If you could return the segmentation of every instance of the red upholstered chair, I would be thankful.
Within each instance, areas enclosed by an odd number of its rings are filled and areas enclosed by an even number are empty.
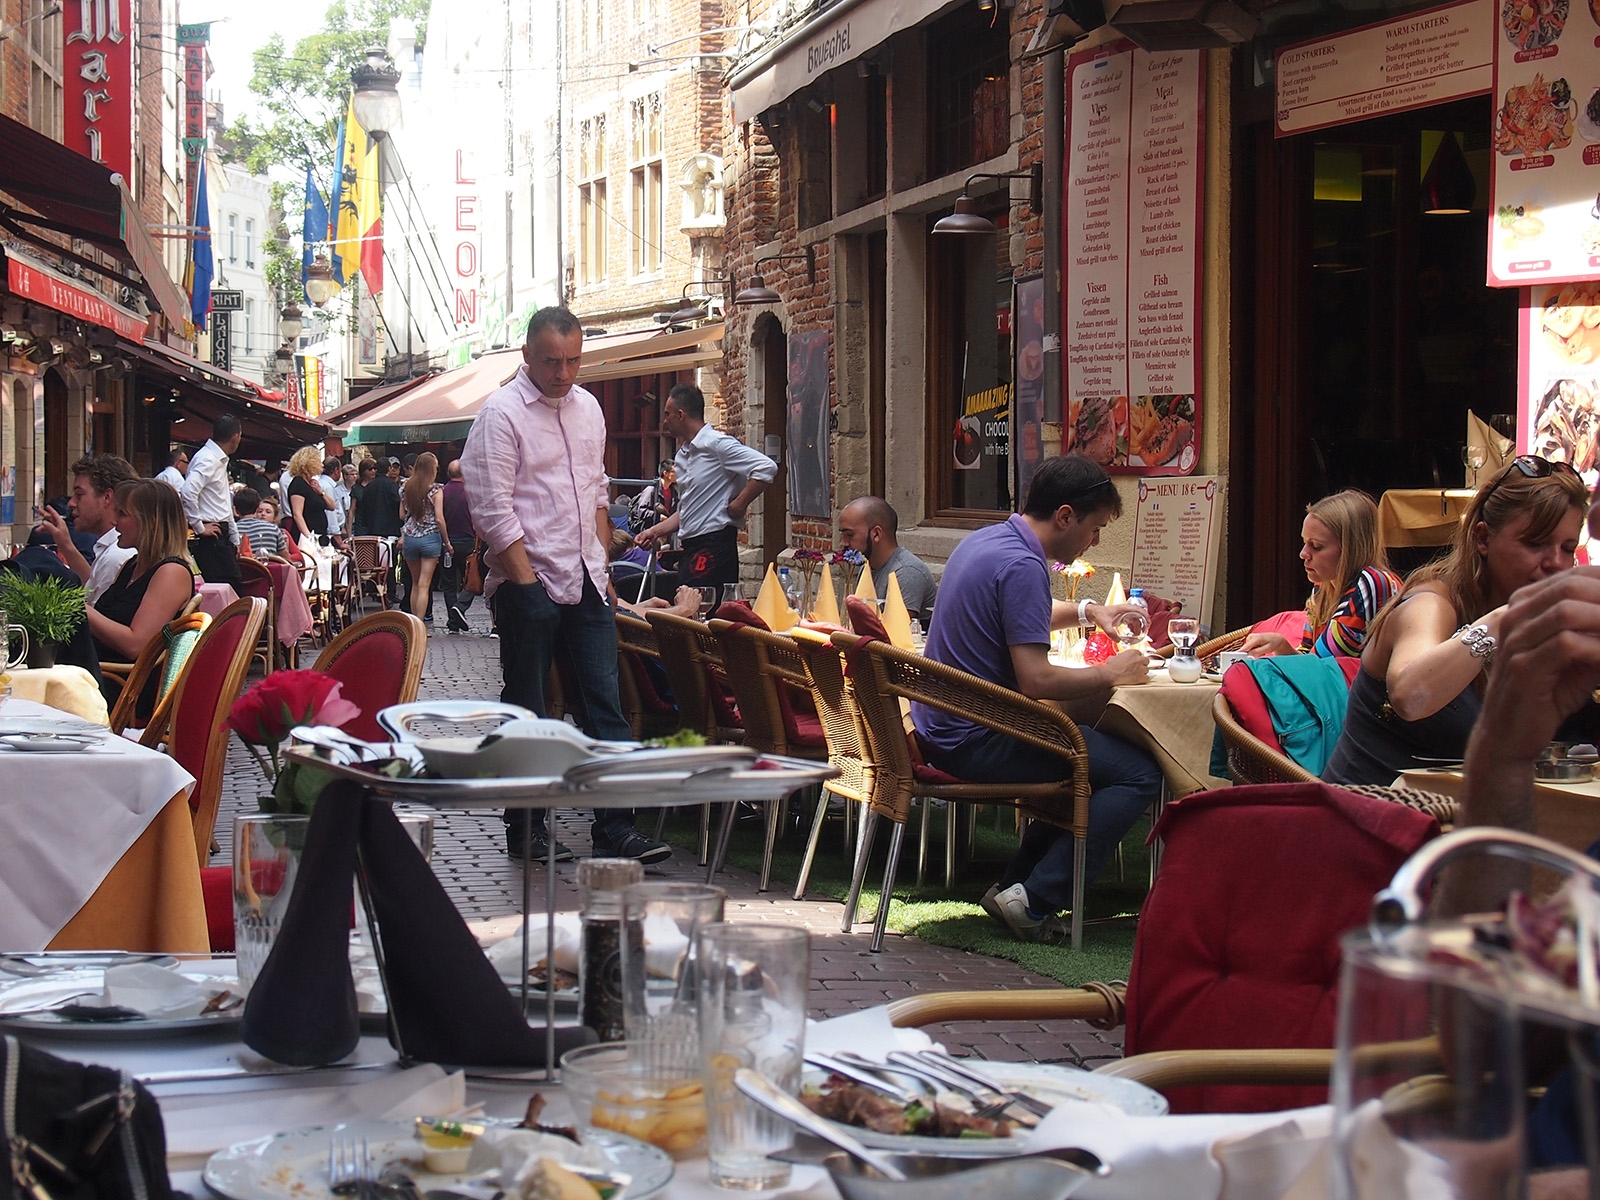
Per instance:
[[[1435,818],[1406,805],[1315,782],[1218,789],[1170,802],[1152,835],[1165,843],[1161,870],[1141,911],[1125,1002],[1125,1058],[1101,1070],[1141,1080],[1165,1092],[1175,1113],[1268,1111],[1324,1102],[1332,1064],[1341,936],[1367,922],[1373,896],[1418,848],[1439,832]],[[1017,992],[991,1003],[987,993],[938,993],[891,1005],[891,1019],[899,1026],[950,1020],[1112,1019],[1120,1016],[1113,988]]]
[[[394,609],[371,614],[350,625],[320,652],[313,669],[336,678],[341,683],[341,696],[360,707],[362,714],[344,725],[345,732],[370,741],[390,741],[390,737],[377,724],[376,716],[383,708],[416,700],[425,656],[427,636],[424,624],[413,615]]]

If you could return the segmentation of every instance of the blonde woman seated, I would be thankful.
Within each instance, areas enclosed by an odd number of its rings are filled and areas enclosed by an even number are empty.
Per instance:
[[[1434,762],[1461,760],[1481,708],[1485,677],[1493,659],[1507,602],[1519,588],[1571,569],[1590,499],[1587,487],[1569,464],[1523,455],[1504,468],[1472,499],[1447,557],[1413,572],[1400,594],[1372,622],[1351,691],[1343,731],[1321,778],[1339,784],[1390,785],[1401,772]]]
[[[174,619],[195,593],[195,573],[188,553],[189,530],[178,494],[168,485],[156,479],[137,479],[119,483],[114,495],[114,524],[119,536],[119,546],[137,551],[86,614],[98,658],[103,662],[132,662],[166,623]],[[119,685],[108,679],[101,684],[109,702],[114,702]]]
[[[1323,656],[1358,657],[1362,652],[1370,622],[1401,588],[1401,581],[1390,568],[1377,538],[1377,504],[1363,492],[1347,489],[1308,506],[1302,526],[1302,549],[1299,556],[1314,591],[1307,603],[1304,627],[1298,645],[1279,633],[1251,633],[1240,649],[1254,657],[1302,652]]]

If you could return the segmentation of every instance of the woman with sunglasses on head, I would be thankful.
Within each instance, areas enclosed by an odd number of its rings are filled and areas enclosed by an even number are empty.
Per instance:
[[[1590,498],[1588,489],[1570,465],[1522,455],[1497,473],[1470,503],[1447,556],[1412,573],[1401,592],[1372,622],[1351,691],[1342,735],[1321,777],[1331,783],[1389,785],[1400,772],[1440,761],[1460,761],[1480,709],[1484,678],[1491,664],[1506,603],[1518,588],[1572,568]]]

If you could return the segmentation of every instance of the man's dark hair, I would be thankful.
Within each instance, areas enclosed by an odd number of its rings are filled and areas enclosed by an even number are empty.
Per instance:
[[[169,466],[175,466],[180,459],[186,459],[190,457],[188,449],[182,446],[178,446],[173,448],[169,453]]]
[[[241,431],[242,426],[238,417],[230,413],[224,413],[215,418],[212,428],[212,440],[220,445],[230,440]]]
[[[244,487],[234,492],[232,500],[234,511],[237,516],[253,516],[261,504],[260,494],[252,488]]]
[[[663,476],[670,470],[676,470],[675,459],[668,458],[661,460],[658,469],[658,475]]]
[[[551,329],[563,336],[582,331],[582,325],[576,316],[568,309],[558,306],[550,306],[537,310],[530,319],[525,340],[529,345],[534,341],[537,334],[547,329]]]
[[[704,421],[705,405],[704,394],[699,387],[689,384],[678,384],[669,391],[667,399],[672,402],[687,415],[697,420]]]
[[[140,478],[128,461],[121,457],[107,454],[82,457],[71,465],[70,477],[87,476],[94,491],[98,493],[113,491],[120,482]]]
[[[324,459],[323,466],[324,473],[331,477],[341,473],[343,464],[340,459],[334,456],[329,456]]]
[[[403,466],[407,468],[414,468],[419,457],[417,453],[410,453],[405,456],[403,462]]]
[[[869,495],[853,499],[846,507],[861,505],[869,527],[878,526],[882,527],[891,539],[897,538],[898,526],[898,514],[883,498]]]
[[[1034,473],[1023,511],[1025,515],[1043,520],[1051,518],[1058,509],[1065,505],[1071,507],[1076,515],[1081,517],[1108,510],[1114,518],[1120,516],[1122,509],[1121,498],[1109,473],[1099,464],[1079,453],[1053,456],[1041,463]]]

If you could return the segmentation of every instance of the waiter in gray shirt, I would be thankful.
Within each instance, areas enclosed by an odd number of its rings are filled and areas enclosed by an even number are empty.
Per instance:
[[[669,391],[661,422],[661,431],[680,442],[675,459],[679,504],[674,514],[637,534],[636,544],[648,548],[657,541],[680,533],[684,557],[679,569],[680,582],[687,586],[720,586],[738,583],[738,532],[750,504],[776,476],[777,466],[768,456],[705,424],[705,402],[702,390],[682,383]]]

